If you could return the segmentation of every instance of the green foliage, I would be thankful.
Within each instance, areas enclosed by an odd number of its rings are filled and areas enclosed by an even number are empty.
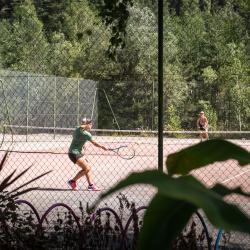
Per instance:
[[[144,224],[142,228],[139,240],[139,249],[169,249],[173,241],[176,237],[176,232],[180,232],[186,225],[187,221],[195,211],[195,207],[191,205],[186,202],[179,202],[164,195],[158,192],[153,199],[145,215],[144,220]],[[181,212],[182,216],[179,216]]]
[[[237,45],[234,43],[229,43],[225,49],[225,53],[227,54],[227,63],[220,68],[220,75],[222,76],[221,80],[224,84],[222,87],[223,89],[221,97],[224,99],[226,97],[228,101],[224,104],[227,111],[228,119],[232,121],[232,120],[236,120],[235,125],[236,130],[243,130],[247,129],[248,125],[249,113],[248,114],[249,105],[248,101],[250,97],[249,92],[249,84],[248,84],[250,77],[248,73],[249,64],[244,63],[248,61],[246,47],[242,44]]]
[[[134,173],[100,196],[98,202],[114,192],[134,184],[146,184],[153,185],[158,190],[151,202],[144,218],[144,222],[139,239],[139,249],[155,249],[156,245],[158,249],[171,249],[171,244],[180,233],[194,212],[198,209],[202,209],[211,223],[218,228],[221,228],[227,231],[238,231],[250,234],[250,218],[236,206],[228,202],[224,201],[224,197],[231,194],[238,194],[250,198],[250,194],[243,191],[240,188],[230,189],[225,186],[218,184],[211,188],[205,186],[193,176],[184,176],[174,177],[153,169],[139,173]],[[167,169],[170,174],[188,174],[192,170],[217,161],[222,161],[230,159],[238,160],[241,165],[246,165],[250,163],[250,153],[234,144],[221,140],[211,140],[185,149],[173,154],[169,155],[167,161]],[[209,151],[209,157],[204,157],[208,153]]]
[[[14,10],[13,16],[12,20],[3,20],[0,24],[1,29],[0,46],[0,52],[3,56],[3,66],[5,67],[23,71],[38,72],[42,73],[47,71],[46,67],[40,67],[46,59],[46,53],[48,53],[48,45],[42,31],[43,29],[43,24],[38,20],[34,6],[32,0],[27,0],[19,5],[15,5]]]
[[[8,188],[20,178],[24,176],[26,172],[31,168],[29,167],[14,177],[16,170],[15,170],[3,179],[0,184],[0,249],[21,249],[24,242],[29,245],[32,242],[31,239],[34,240],[35,235],[33,233],[37,226],[33,222],[33,216],[29,213],[22,215],[19,214],[19,208],[16,202],[17,197],[30,191],[29,187],[25,189],[23,188],[52,171],[49,171],[35,178],[25,182],[20,186],[16,187],[10,191]],[[0,163],[0,172],[3,169],[8,157],[8,152],[5,153]],[[37,247],[35,244],[32,246]]]
[[[181,128],[181,122],[180,117],[179,117],[176,109],[175,106],[171,105],[169,105],[168,108],[166,116],[167,118],[167,125],[165,126],[165,130],[176,131],[180,130]]]
[[[114,109],[114,113],[118,116],[119,123],[122,124],[121,128],[128,129],[138,128],[149,129],[153,129],[154,123],[154,117],[156,98],[156,81],[154,77],[145,77],[150,72],[155,73],[157,56],[155,48],[152,42],[157,40],[157,34],[155,29],[156,23],[156,17],[150,9],[146,8],[139,9],[136,5],[130,8],[130,15],[127,26],[126,46],[122,49],[117,50],[117,70],[112,74],[113,75],[114,82],[108,81],[101,83],[101,88],[105,89],[109,97],[111,97],[111,105]],[[103,111],[102,113],[110,114],[110,111]],[[100,106],[101,110],[103,110],[105,104]],[[121,75],[125,76],[125,80]]]
[[[118,0],[104,1],[100,1],[90,0],[90,2],[94,3],[101,17],[105,24],[105,25],[109,26],[112,31],[112,35],[110,39],[110,45],[108,49],[108,53],[111,58],[115,60],[116,54],[116,52],[118,48],[122,48],[125,46],[124,37],[126,33],[126,27],[129,16],[129,12],[128,8],[132,5],[133,1],[131,0]]]
[[[37,11],[37,14],[39,18],[43,22],[46,33],[46,36],[50,39],[51,34],[56,31],[61,32],[62,32],[63,28],[64,13],[67,7],[70,6],[71,0],[63,0],[65,1],[57,0],[52,1],[48,0],[45,0],[41,1],[34,1],[35,6]]]
[[[36,1],[29,0],[19,1],[15,0],[7,1],[2,0],[0,7],[0,68],[7,70],[14,70],[52,75],[101,80],[100,87],[106,91],[110,99],[111,106],[115,108],[116,117],[121,127],[128,129],[126,116],[133,121],[129,128],[144,128],[155,129],[157,117],[157,39],[158,35],[157,22],[157,1],[113,0],[107,1],[99,0],[73,1],[50,0]],[[170,129],[178,125],[167,124],[172,119],[181,118],[181,129],[190,130],[195,129],[196,115],[199,106],[207,105],[211,130],[249,130],[250,111],[249,104],[249,94],[250,42],[249,1],[245,0],[236,1],[182,0],[170,1],[164,3],[164,106],[166,113],[165,123]],[[109,115],[108,110],[104,108],[106,100],[100,97],[100,110],[102,114],[107,116],[99,120],[100,127],[113,126],[108,123]],[[128,99],[118,103],[124,93],[128,93]],[[174,108],[178,110],[178,114],[168,110]],[[168,111],[175,116],[168,115]]]
[[[105,51],[109,44],[110,32],[106,28],[97,17],[96,13],[91,9],[89,5],[83,2],[72,1],[68,7],[65,10],[63,14],[62,28],[60,33],[55,32],[51,33],[51,59],[53,71],[57,75],[75,77],[81,77],[93,79],[98,78],[104,78],[112,72],[114,74],[114,63],[106,56]]]

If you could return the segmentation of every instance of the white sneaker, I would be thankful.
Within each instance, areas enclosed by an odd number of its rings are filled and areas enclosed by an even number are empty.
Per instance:
[[[88,191],[100,191],[101,189],[94,184],[88,186]]]

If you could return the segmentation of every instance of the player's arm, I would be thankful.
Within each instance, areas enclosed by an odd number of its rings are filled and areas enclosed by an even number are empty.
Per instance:
[[[208,126],[208,120],[205,116],[205,128],[209,127]]]
[[[103,149],[104,150],[108,150],[108,148],[103,145],[99,144],[99,143],[92,139],[89,141],[95,146]]]

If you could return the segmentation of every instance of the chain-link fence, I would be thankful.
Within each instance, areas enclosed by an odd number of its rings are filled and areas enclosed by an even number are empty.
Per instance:
[[[97,198],[99,192],[87,192],[87,183],[84,177],[78,183],[80,191],[72,192],[67,185],[67,181],[75,175],[78,171],[78,167],[69,160],[67,152],[72,138],[74,128],[55,128],[16,126],[17,125],[10,126],[6,125],[2,136],[1,156],[6,149],[10,152],[3,170],[1,172],[2,177],[10,175],[8,174],[16,167],[20,172],[32,166],[28,173],[28,179],[33,179],[42,174],[48,171],[53,171],[41,179],[29,184],[30,192],[21,196],[21,198],[31,202],[41,215],[55,203],[60,203],[67,204],[75,213],[79,215],[79,204],[81,201],[84,207],[88,203],[92,205]],[[107,190],[133,172],[138,172],[150,169],[157,169],[157,156],[158,152],[157,131],[137,131],[107,130],[93,129],[92,133],[95,140],[111,148],[123,145],[128,146],[133,148],[136,156],[131,159],[124,159],[115,153],[108,151],[103,151],[91,145],[87,145],[85,149],[85,153],[89,162],[92,166],[94,182],[104,190]],[[248,192],[249,166],[243,169],[238,166],[236,161],[228,161],[215,164],[193,171],[193,174],[207,186],[212,186],[217,183],[223,183],[231,188],[241,186],[244,191]],[[196,131],[183,132],[179,131],[174,131],[170,132],[165,132],[164,143],[164,159],[171,153],[200,142],[199,136]],[[143,185],[139,185],[122,190],[122,194],[125,195],[130,202],[134,202],[139,207],[148,205],[156,190],[154,188]],[[225,138],[242,147],[248,150],[250,149],[250,143],[249,132],[218,132],[209,132],[210,138]],[[231,233],[225,236],[225,244],[236,244],[239,248],[248,245],[249,237],[244,235]],[[236,195],[228,197],[228,200],[237,204],[244,211],[249,215],[250,209],[248,200]],[[114,209],[114,211],[119,211],[119,201],[116,194],[101,203],[100,207],[108,206]],[[215,239],[217,231],[205,220],[209,231],[209,235]],[[27,180],[27,176],[24,176],[14,183],[12,188],[16,188],[21,185]],[[128,220],[130,211],[125,211],[128,213],[123,215],[124,222]],[[59,211],[65,209],[64,207],[58,207]],[[56,216],[53,212],[50,216]],[[200,232],[203,230],[198,226]]]
[[[74,1],[57,4],[28,1],[8,5],[0,14],[0,102],[1,158],[7,150],[8,156],[0,175],[3,180],[15,169],[20,173],[30,167],[27,173],[11,185],[13,189],[46,172],[52,171],[43,177],[29,184],[30,192],[21,195],[19,202],[25,211],[30,209],[29,202],[34,206],[40,217],[48,224],[61,221],[66,207],[54,204],[66,204],[78,215],[97,199],[99,193],[87,192],[87,182],[83,177],[79,182],[80,192],[72,192],[66,184],[80,169],[69,160],[68,151],[74,130],[78,126],[83,117],[92,118],[94,126],[92,132],[95,140],[109,147],[128,146],[133,148],[135,155],[132,159],[123,159],[113,151],[106,152],[87,143],[84,153],[92,167],[94,182],[105,191],[134,171],[138,172],[148,169],[157,169],[158,156],[157,125],[157,12],[155,4],[151,3],[146,6],[134,5],[130,10],[131,17],[128,22],[125,48],[118,50],[116,61],[112,61],[106,54],[112,31],[104,25],[93,9],[86,1]],[[222,39],[220,33],[199,37],[198,31],[202,28],[201,16],[188,20],[178,20],[169,12],[164,18],[168,28],[165,32],[164,43],[165,54],[164,79],[164,159],[171,153],[200,142],[199,134],[195,131],[198,112],[203,109],[209,120],[209,138],[226,138],[249,151],[250,147],[249,117],[249,75],[244,71],[246,59],[242,43],[239,47]],[[241,186],[244,191],[249,192],[250,171],[248,166],[240,168],[235,160],[217,163],[192,172],[206,185],[211,186],[218,182],[223,183],[230,187]],[[128,188],[122,191],[122,195],[142,209],[138,210],[138,214],[143,212],[156,191],[153,187],[141,185]],[[223,245],[229,243],[239,249],[250,246],[249,236],[232,232],[231,234],[223,234]],[[99,207],[108,207],[120,212],[122,198],[116,194],[101,203]],[[249,216],[250,212],[249,201],[235,194],[227,199],[238,204]],[[214,244],[217,232],[202,215]],[[211,25],[212,32],[222,30],[218,17]],[[218,46],[218,53],[209,61],[208,50],[212,47]],[[131,209],[122,214],[123,223],[129,221]],[[226,64],[217,71],[212,67],[217,57],[219,64]],[[52,207],[57,209],[52,211],[48,220],[42,215]],[[206,33],[211,24],[206,22]],[[206,53],[209,63],[203,58]],[[133,226],[128,224],[126,231]],[[199,63],[204,68],[197,68]],[[221,39],[216,41],[215,36]]]
[[[3,71],[1,75],[1,100],[3,105],[1,107],[2,121],[15,125],[16,124],[20,126],[55,127],[74,127],[77,123],[78,125],[83,117],[88,117],[92,119],[96,127],[98,127],[97,118],[97,101],[96,97],[97,87],[96,82],[89,80],[62,78],[64,77],[41,76],[27,73],[9,72],[5,72]]]

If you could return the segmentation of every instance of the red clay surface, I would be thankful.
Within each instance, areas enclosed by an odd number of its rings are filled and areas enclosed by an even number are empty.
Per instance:
[[[51,170],[52,172],[38,180],[28,185],[26,188],[39,187],[45,190],[32,191],[20,197],[28,200],[42,211],[47,209],[51,205],[57,202],[63,202],[74,207],[78,207],[80,201],[92,203],[101,192],[85,192],[87,185],[85,178],[79,181],[79,186],[82,191],[74,192],[70,191],[66,182],[76,174],[79,168],[70,161],[67,155],[68,147],[70,143],[70,136],[57,136],[55,139],[45,134],[43,135],[29,136],[29,138],[22,136],[15,136],[14,141],[6,136],[1,148],[0,157],[4,156],[4,150],[8,149],[13,152],[9,154],[8,159],[0,175],[2,179],[8,175],[16,169],[16,175],[25,169],[31,166],[30,170],[8,189],[12,190],[39,175]],[[87,158],[92,166],[94,180],[96,184],[105,190],[108,189],[133,172],[142,171],[148,169],[157,169],[158,160],[157,159],[158,150],[156,137],[103,137],[97,136],[95,139],[99,142],[111,147],[122,145],[132,145],[137,153],[132,160],[125,160],[110,151],[106,152],[98,148],[93,147],[91,143],[88,143],[85,150]],[[230,187],[241,186],[246,192],[250,192],[250,166],[239,167],[236,161],[231,160],[218,163],[199,169],[192,173],[205,184],[210,186],[218,182],[223,183]],[[135,201],[138,206],[147,205],[155,191],[152,187],[139,185],[129,188],[123,191],[130,201]],[[164,159],[169,154],[199,142],[199,139],[182,139],[168,138],[164,140]],[[250,215],[250,208],[248,203],[243,199],[237,196],[232,198],[243,208]],[[250,141],[246,140],[236,140],[232,142],[240,145],[249,151],[250,148]],[[113,197],[104,202],[118,207],[118,200]],[[62,191],[51,191],[51,189],[58,189]],[[31,151],[35,153],[26,153]]]

